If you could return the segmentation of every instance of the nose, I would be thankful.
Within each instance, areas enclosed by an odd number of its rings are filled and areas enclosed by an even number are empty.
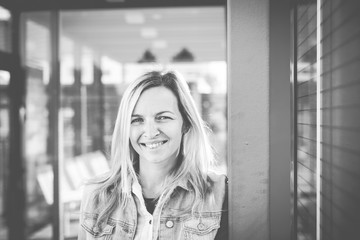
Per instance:
[[[160,133],[160,132],[156,123],[152,121],[147,121],[144,125],[144,136],[148,138],[153,138],[159,135]]]

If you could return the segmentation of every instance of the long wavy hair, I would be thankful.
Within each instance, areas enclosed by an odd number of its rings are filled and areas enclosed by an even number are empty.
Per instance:
[[[131,83],[125,91],[118,110],[117,117],[112,137],[111,152],[111,170],[104,176],[91,181],[93,183],[98,183],[99,187],[93,192],[93,201],[99,215],[97,221],[98,226],[107,221],[110,215],[118,206],[125,207],[131,195],[131,190],[132,182],[137,180],[138,155],[132,147],[130,141],[130,134],[131,116],[138,100],[142,93],[147,89],[160,86],[165,87],[173,92],[177,99],[179,109],[183,119],[183,135],[176,167],[164,180],[162,195],[159,199],[159,205],[164,200],[168,198],[180,181],[185,181],[189,187],[193,190],[194,195],[193,202],[189,208],[193,213],[199,208],[209,192],[210,187],[207,178],[207,174],[215,160],[213,149],[210,143],[208,135],[210,131],[207,125],[202,119],[198,111],[195,103],[191,95],[188,85],[181,75],[174,71],[153,71],[143,75]]]

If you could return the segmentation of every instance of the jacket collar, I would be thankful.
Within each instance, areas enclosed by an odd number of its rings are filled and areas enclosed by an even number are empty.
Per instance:
[[[136,179],[132,181],[132,183],[131,188],[133,193],[138,196],[142,195],[142,188],[138,180]],[[178,184],[178,185],[174,188],[179,187],[187,191],[191,191],[189,185],[189,183],[187,179],[181,179]]]
[[[187,179],[183,179],[179,182],[178,186],[182,188],[187,191],[190,191],[189,183]]]

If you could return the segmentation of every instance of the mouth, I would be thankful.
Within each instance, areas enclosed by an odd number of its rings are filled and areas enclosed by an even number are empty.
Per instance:
[[[167,142],[167,140],[164,140],[164,141],[149,143],[141,143],[139,144],[150,149],[155,149],[161,146]]]

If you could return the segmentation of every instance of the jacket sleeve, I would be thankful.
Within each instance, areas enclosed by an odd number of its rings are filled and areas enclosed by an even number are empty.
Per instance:
[[[81,240],[86,240],[86,234],[85,230],[81,227],[81,224],[79,225],[78,238],[76,239]]]
[[[86,211],[88,204],[90,200],[90,194],[92,191],[90,186],[89,185],[85,185],[83,189],[82,198],[80,206],[79,218],[78,235],[78,240],[85,240],[87,239],[86,235],[87,235],[85,230],[82,226],[82,225],[84,221],[84,212]]]

